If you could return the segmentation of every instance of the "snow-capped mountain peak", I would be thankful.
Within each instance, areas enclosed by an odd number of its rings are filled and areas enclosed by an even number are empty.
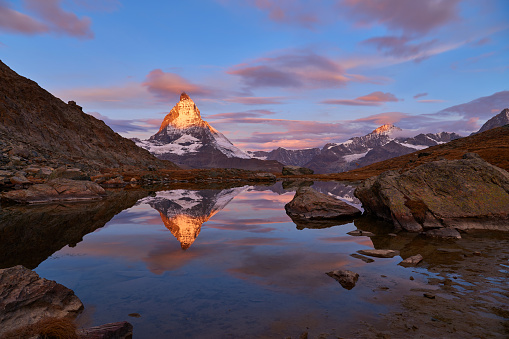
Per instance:
[[[393,125],[394,124],[385,124],[381,126],[372,131],[370,134],[380,135],[381,134],[389,135],[397,131],[402,131],[402,129]]]
[[[183,156],[189,156],[200,157],[199,161],[208,157],[214,157],[214,154],[219,154],[215,157],[225,156],[229,158],[251,159],[251,157],[235,146],[221,133],[215,129],[207,122],[202,119],[200,112],[193,100],[185,92],[181,94],[179,101],[164,118],[158,132],[147,140],[141,140],[133,139],[137,145],[148,150],[153,154],[160,158],[174,161],[179,163]]]

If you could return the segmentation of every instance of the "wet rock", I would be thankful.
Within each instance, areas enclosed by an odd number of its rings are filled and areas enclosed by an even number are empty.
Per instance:
[[[29,325],[47,317],[63,318],[66,317],[74,317],[83,309],[83,305],[73,291],[56,282],[39,277],[38,274],[22,266],[18,265],[7,269],[0,269],[0,329],[5,332]]]
[[[99,199],[107,195],[106,194],[105,190],[96,183],[88,181],[80,181],[65,179],[55,179],[43,184],[34,185],[25,190],[18,190],[6,192],[1,195],[2,200],[18,203],[43,203],[55,201],[69,201],[80,200]]]
[[[348,235],[355,236],[369,236],[367,237],[375,236],[375,234],[371,232],[367,231],[358,230],[354,230],[347,233]]]
[[[374,260],[365,256],[355,253],[351,254],[350,255],[350,256],[357,259],[361,259],[363,261],[367,263],[371,263],[375,261]]]
[[[460,239],[461,237],[460,233],[454,228],[438,228],[440,229],[435,229],[429,230],[425,232],[425,235],[429,237],[439,238],[448,239]]]
[[[350,218],[361,215],[361,211],[354,207],[342,201],[321,193],[309,187],[300,187],[297,191],[293,199],[287,204],[285,206],[286,213],[293,219],[314,219],[318,220],[322,219],[333,219]]]
[[[447,227],[451,227],[459,229],[492,229],[509,231],[509,172],[492,165],[479,158],[467,156],[468,159],[454,160],[444,160],[427,163],[401,174],[396,171],[387,171],[378,176],[366,180],[355,190],[355,196],[360,199],[366,212],[386,220],[392,221],[396,228],[402,228],[408,231],[420,232],[424,229]]]
[[[295,166],[284,166],[282,170],[282,174],[285,175],[309,175],[314,173],[315,172],[311,169],[303,167]]]
[[[350,290],[354,287],[359,277],[359,274],[348,270],[336,270],[325,273],[329,276],[333,278],[339,282],[343,288]]]
[[[423,258],[422,255],[418,254],[407,258],[401,262],[400,261],[399,265],[407,267],[415,266],[420,262],[424,259]]]
[[[399,251],[395,250],[381,249],[370,249],[368,250],[360,250],[356,252],[363,255],[374,257],[385,258],[391,258],[397,255],[399,255]]]
[[[103,325],[80,330],[78,333],[79,337],[85,339],[127,339],[132,338],[133,332],[133,326],[128,322],[124,321],[122,322],[111,323]]]
[[[429,299],[435,299],[435,295],[428,293],[424,293],[423,296]]]

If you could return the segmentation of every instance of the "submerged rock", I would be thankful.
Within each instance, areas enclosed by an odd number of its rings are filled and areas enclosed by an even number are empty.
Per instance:
[[[460,233],[454,228],[437,228],[439,229],[434,229],[426,231],[425,234],[426,236],[430,237],[448,239],[460,239],[461,237]]]
[[[295,166],[284,166],[282,170],[282,175],[309,175],[314,173],[315,172],[311,169],[303,167]]]
[[[133,326],[128,322],[124,321],[122,322],[110,323],[85,329],[80,330],[78,334],[80,338],[95,339],[125,339],[132,338],[133,332]]]
[[[35,203],[43,203],[55,201],[63,201],[82,200],[99,199],[106,196],[106,191],[96,183],[88,181],[79,181],[67,179],[55,179],[47,182],[48,183],[34,185],[25,190],[20,190],[10,191],[2,194],[2,200],[18,203],[24,203],[28,204]]]
[[[14,330],[18,328],[26,326],[48,317],[62,318],[67,317],[74,317],[83,310],[83,305],[73,291],[56,282],[39,277],[37,273],[19,265],[5,269],[0,269],[0,333]]]
[[[324,194],[320,193],[309,187],[300,187],[297,191],[293,199],[287,204],[285,206],[286,213],[293,219],[308,219],[321,220],[332,219],[351,218],[361,215],[361,211],[345,202]]]
[[[401,174],[396,171],[385,172],[378,176],[367,179],[356,189],[355,196],[360,199],[366,212],[394,223],[395,227],[416,232],[432,228],[451,227],[459,229],[491,229],[509,231],[509,172],[492,165],[477,157],[467,154],[463,160],[442,160],[424,164]]]
[[[398,264],[406,267],[415,266],[420,262],[424,259],[423,258],[422,255],[418,254],[407,258],[401,262]]]
[[[356,252],[363,255],[374,257],[385,258],[391,258],[395,256],[400,254],[399,251],[395,250],[383,249],[370,249],[368,250],[360,250]]]
[[[359,274],[348,270],[336,270],[325,273],[329,276],[333,278],[339,282],[343,288],[350,290],[354,287],[359,278]]]

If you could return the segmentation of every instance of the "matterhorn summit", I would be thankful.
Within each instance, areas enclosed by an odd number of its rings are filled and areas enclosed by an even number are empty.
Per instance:
[[[149,151],[158,158],[172,161],[184,167],[199,168],[224,167],[260,170],[279,170],[282,165],[274,161],[270,162],[254,159],[235,146],[222,134],[201,118],[201,113],[192,99],[184,92],[180,97],[179,101],[164,118],[158,132],[147,140],[132,139],[137,145]]]

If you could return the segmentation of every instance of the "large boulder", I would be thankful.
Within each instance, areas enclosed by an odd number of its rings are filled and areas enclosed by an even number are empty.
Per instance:
[[[1,198],[6,201],[18,203],[43,203],[57,201],[69,201],[82,200],[99,199],[106,196],[106,191],[96,183],[88,181],[81,181],[66,179],[55,179],[47,182],[48,183],[34,185],[25,190],[16,190],[7,192],[2,194]]]
[[[338,219],[351,218],[362,214],[360,210],[342,201],[319,192],[309,187],[302,187],[297,190],[293,199],[287,204],[285,206],[286,213],[294,220],[306,220],[308,219],[317,220]]]
[[[0,269],[0,334],[33,324],[44,318],[52,317],[56,318],[75,317],[83,310],[83,305],[73,291],[56,282],[39,277],[38,274],[22,266],[18,265],[7,269]]]
[[[303,167],[295,166],[284,166],[282,170],[282,175],[309,175],[314,173],[315,172],[311,169]]]
[[[355,196],[360,199],[366,212],[386,220],[393,222],[396,228],[417,232],[426,229],[449,227],[460,229],[492,229],[509,231],[509,172],[488,163],[475,155],[467,153],[462,160],[442,160],[424,164],[401,174],[395,171],[385,172],[378,176],[367,179],[355,191]]]

